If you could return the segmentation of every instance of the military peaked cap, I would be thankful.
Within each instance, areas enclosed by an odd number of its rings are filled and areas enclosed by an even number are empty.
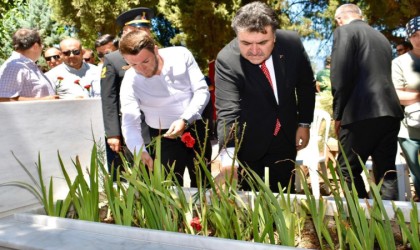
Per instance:
[[[154,14],[152,10],[148,8],[144,7],[139,7],[127,11],[118,16],[116,20],[117,25],[122,26],[122,27],[128,25],[128,26],[139,27],[149,27],[150,29],[150,21],[154,16]]]

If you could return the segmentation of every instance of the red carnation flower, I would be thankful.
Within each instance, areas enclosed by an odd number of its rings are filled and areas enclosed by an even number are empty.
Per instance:
[[[196,230],[196,231],[200,231],[202,229],[202,225],[201,225],[199,217],[194,217],[191,222],[190,224],[192,228]]]
[[[83,87],[88,90],[90,90],[91,86],[90,84],[86,85]]]
[[[188,132],[184,133],[181,137],[181,141],[187,146],[185,147],[192,148],[193,148],[195,143],[195,139],[192,136],[190,132]]]
[[[60,76],[58,76],[57,79],[58,82],[55,87],[55,94],[58,95],[59,90],[61,87],[61,83],[64,78]]]
[[[80,79],[78,79],[74,81],[75,84],[80,85],[79,81],[80,83]]]

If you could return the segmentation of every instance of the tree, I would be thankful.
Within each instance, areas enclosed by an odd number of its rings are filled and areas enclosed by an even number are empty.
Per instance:
[[[101,35],[106,34],[110,34],[114,35],[118,34],[120,28],[116,24],[115,20],[121,13],[135,7],[139,7],[139,0],[66,0],[49,0],[54,10],[54,18],[62,24],[74,27],[84,46],[87,47],[93,48],[95,40]],[[152,8],[157,4],[157,0],[147,0],[142,2],[142,6]]]
[[[399,32],[405,28],[405,24],[411,19],[416,16],[420,16],[420,6],[419,1],[413,0],[401,0],[397,1],[391,0],[364,0],[366,8],[364,14],[368,17],[367,20],[370,24],[382,32],[392,43],[396,44],[404,40],[403,33]]]
[[[223,46],[227,43],[235,36],[230,24],[233,15],[240,6],[240,0],[225,1],[221,0],[217,1],[197,0],[159,0],[158,10],[181,32],[171,40],[172,44],[180,44],[184,45],[190,49],[194,55],[198,63],[203,70],[207,69],[207,64],[210,60],[215,59],[217,54]]]
[[[15,31],[20,28],[28,28],[37,29],[40,33],[44,46],[51,46],[55,44],[58,44],[62,37],[68,35],[68,30],[64,27],[59,25],[51,18],[52,10],[48,4],[48,0],[30,0],[28,1],[15,1],[16,5],[4,14],[0,29],[0,38],[2,41],[3,45],[0,49],[0,58],[1,64],[8,57],[9,57],[12,51],[12,36]]]

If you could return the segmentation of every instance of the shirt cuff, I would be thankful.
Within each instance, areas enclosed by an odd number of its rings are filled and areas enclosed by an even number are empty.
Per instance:
[[[234,163],[233,160],[235,148],[233,147],[228,147],[230,148],[225,148],[221,149],[220,154],[221,164],[222,168],[224,166],[232,166],[232,164],[236,167],[240,166],[239,165],[237,160],[235,159]]]

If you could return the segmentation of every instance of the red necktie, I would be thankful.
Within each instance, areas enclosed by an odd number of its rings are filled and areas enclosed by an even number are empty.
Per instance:
[[[270,84],[270,85],[273,89],[274,90],[270,74],[268,68],[266,67],[265,60],[261,65],[261,69],[268,80]],[[273,134],[276,136],[280,130],[281,125],[278,118],[277,117],[276,122],[275,129]]]

